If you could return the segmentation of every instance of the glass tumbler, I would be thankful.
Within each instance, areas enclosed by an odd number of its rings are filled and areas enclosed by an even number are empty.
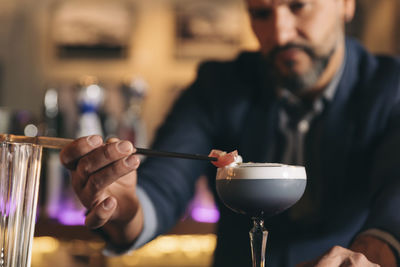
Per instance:
[[[24,143],[16,143],[5,141],[0,143],[0,250],[0,267],[30,267],[31,263],[31,250],[35,224],[36,212],[41,164],[42,146]]]

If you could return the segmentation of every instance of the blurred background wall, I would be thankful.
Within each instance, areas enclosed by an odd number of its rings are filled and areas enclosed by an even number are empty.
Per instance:
[[[198,53],[195,48],[186,47],[187,51],[186,55],[179,55],[177,35],[177,12],[188,3],[197,1],[145,0],[79,1],[40,0],[1,0],[0,5],[0,40],[1,90],[0,105],[12,109],[27,109],[39,117],[42,111],[44,90],[49,87],[61,87],[78,83],[84,75],[96,76],[102,84],[111,87],[117,85],[124,80],[139,76],[147,82],[150,88],[146,102],[143,107],[143,114],[150,136],[161,120],[177,92],[193,80],[198,62],[206,58],[218,57],[227,58],[231,57],[241,48],[254,49],[257,45],[248,29],[246,17],[242,12],[243,8],[241,1],[235,0],[222,2],[232,2],[236,11],[229,20],[237,20],[233,34],[237,35],[234,46],[216,47],[206,45],[197,47],[200,52],[209,49],[210,53]],[[123,52],[115,52],[98,49],[97,54],[87,50],[77,51],[69,50],[69,54],[61,56],[59,43],[66,43],[70,40],[62,40],[62,29],[68,33],[65,23],[70,23],[71,29],[80,23],[76,29],[92,28],[81,33],[100,36],[102,28],[111,38],[113,31],[119,31],[118,26],[126,27],[122,30],[121,45]],[[92,47],[105,43],[106,36]],[[209,25],[199,25],[207,32]],[[109,21],[112,29],[105,29]],[[96,8],[98,14],[91,14]],[[88,18],[84,22],[85,13]]]
[[[45,89],[52,86],[62,87],[77,83],[85,75],[96,76],[103,84],[114,85],[136,76],[142,77],[149,85],[148,97],[143,105],[143,115],[150,138],[161,121],[177,93],[193,80],[198,62],[207,58],[231,58],[241,49],[255,49],[257,44],[249,30],[247,18],[243,10],[243,4],[241,0],[211,1],[233,4],[237,9],[231,17],[219,25],[228,29],[221,30],[222,34],[237,34],[237,39],[233,45],[218,46],[204,45],[182,47],[177,40],[178,23],[177,18],[179,9],[195,6],[196,0],[103,0],[99,1],[49,0],[1,0],[0,8],[0,106],[12,109],[25,109],[31,111],[36,116],[41,116],[43,97]],[[370,49],[377,52],[395,54],[400,52],[399,21],[398,14],[400,9],[398,0],[358,0],[358,12],[355,21],[350,27],[351,34],[355,35]],[[123,26],[123,56],[101,56],[101,51],[91,57],[80,55],[61,57],[57,42],[69,42],[57,34],[65,23],[74,23],[73,13],[78,16],[77,21],[87,14],[89,22],[92,17],[92,26],[98,24],[97,31],[111,22],[111,27]],[[197,26],[200,36],[202,31],[212,31],[200,22]],[[72,13],[70,18],[63,18],[68,12]],[[233,27],[230,21],[240,22]],[[179,55],[179,51],[185,51],[187,55]],[[91,13],[98,8],[97,16]],[[85,28],[85,20],[79,27]],[[90,30],[81,32],[88,34]],[[113,8],[113,13],[107,11]]]

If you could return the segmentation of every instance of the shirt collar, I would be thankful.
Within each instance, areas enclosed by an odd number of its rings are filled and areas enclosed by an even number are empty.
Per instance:
[[[339,69],[336,73],[335,75],[324,91],[322,97],[329,102],[332,101],[337,90],[338,86],[339,83],[343,75],[344,69],[345,69],[346,55],[346,51],[344,55],[343,61]]]

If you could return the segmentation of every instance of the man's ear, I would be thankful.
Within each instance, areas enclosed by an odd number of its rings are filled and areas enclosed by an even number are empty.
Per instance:
[[[349,22],[353,19],[355,12],[356,5],[355,0],[342,0],[343,2],[343,14],[344,22]]]

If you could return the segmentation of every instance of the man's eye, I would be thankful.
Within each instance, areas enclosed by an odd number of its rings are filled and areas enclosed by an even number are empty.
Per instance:
[[[266,19],[270,17],[272,12],[271,10],[267,9],[249,9],[250,16],[254,19]]]
[[[307,3],[303,2],[292,2],[290,5],[290,7],[291,11],[295,13],[300,11],[304,9],[306,7]]]

